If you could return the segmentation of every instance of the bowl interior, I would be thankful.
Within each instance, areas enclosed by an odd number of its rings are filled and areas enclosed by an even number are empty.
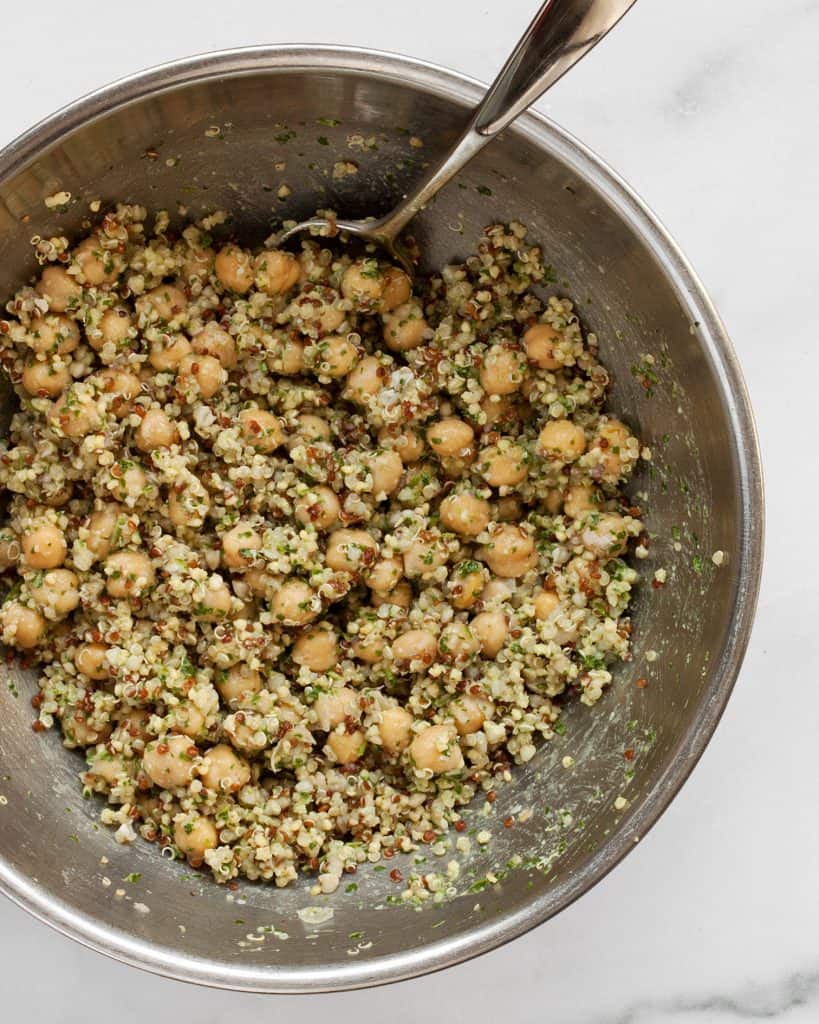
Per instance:
[[[492,842],[457,857],[461,868],[440,905],[404,906],[386,872],[364,868],[333,896],[310,896],[311,879],[285,890],[245,883],[232,893],[140,842],[121,848],[97,821],[98,800],[83,801],[77,778],[83,762],[53,734],[37,735],[31,729],[35,673],[3,668],[0,726],[0,882],[33,911],[97,947],[176,976],[240,987],[280,990],[356,985],[410,975],[490,947],[563,907],[615,863],[658,814],[697,758],[731,688],[754,598],[759,519],[749,519],[748,503],[758,497],[753,436],[738,377],[719,354],[719,328],[697,288],[628,195],[560,131],[528,116],[482,153],[418,220],[415,229],[429,267],[468,255],[486,224],[511,218],[525,222],[555,271],[551,290],[575,298],[585,327],[596,332],[614,381],[609,405],[631,423],[654,453],[650,470],[632,484],[633,500],[643,508],[652,537],[634,613],[634,661],[618,667],[611,689],[596,708],[572,707],[565,731],[501,789],[491,817],[478,804],[466,815],[471,831],[489,830]],[[307,53],[270,50],[198,62],[122,87],[47,125],[38,137],[55,139],[33,159],[34,139],[0,158],[0,293],[7,294],[34,271],[31,236],[78,233],[91,217],[88,201],[134,201],[191,215],[221,207],[233,212],[231,228],[259,242],[278,221],[328,207],[352,216],[381,213],[456,135],[476,89],[461,80],[410,62],[347,52]],[[403,873],[445,870],[455,853],[427,853],[426,865],[392,861]],[[73,197],[65,211],[49,210],[43,199],[65,189]],[[660,567],[668,572],[665,587],[653,589],[651,576]],[[111,94],[119,105],[105,114]],[[725,552],[719,569],[711,556]]]

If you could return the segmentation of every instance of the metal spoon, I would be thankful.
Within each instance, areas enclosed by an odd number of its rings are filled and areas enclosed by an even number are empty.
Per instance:
[[[440,163],[388,214],[378,219],[329,221],[320,217],[302,222],[280,234],[277,239],[278,245],[295,234],[315,229],[327,229],[333,234],[343,231],[380,245],[412,275],[414,268],[410,257],[397,238],[405,226],[467,163],[595,46],[632,6],[635,0],[545,0],[538,12],[472,116],[463,133]]]

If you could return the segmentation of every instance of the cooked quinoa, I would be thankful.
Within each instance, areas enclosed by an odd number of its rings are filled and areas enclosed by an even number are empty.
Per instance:
[[[473,257],[413,282],[378,251],[351,251],[338,240],[307,238],[298,253],[250,250],[229,239],[223,213],[176,231],[163,211],[147,231],[145,208],[122,204],[76,245],[63,238],[35,240],[41,276],[10,299],[0,330],[0,358],[21,403],[0,450],[0,480],[10,499],[0,538],[0,565],[9,589],[0,613],[1,640],[42,667],[36,729],[60,725],[65,745],[85,753],[84,788],[108,798],[101,817],[124,843],[140,835],[209,870],[222,883],[241,875],[286,885],[310,869],[326,893],[359,864],[437,840],[459,824],[462,808],[550,738],[566,699],[593,705],[611,680],[610,664],[629,655],[628,605],[637,574],[624,559],[643,527],[621,490],[640,457],[639,439],[604,407],[609,377],[567,298],[540,299],[530,289],[546,276],[541,254],[519,223],[487,227]]]

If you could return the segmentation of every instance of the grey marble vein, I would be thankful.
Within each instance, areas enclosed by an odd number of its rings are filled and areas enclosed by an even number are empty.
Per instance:
[[[743,79],[777,70],[767,66],[773,42],[791,34],[815,31],[811,24],[813,18],[819,15],[819,0],[780,0],[766,9],[751,4],[737,11],[735,31],[731,38],[715,45],[708,40],[707,24],[704,28],[701,55],[688,70],[663,107],[665,115],[682,118],[714,110],[720,105],[729,103],[736,108],[736,89],[743,86]]]
[[[794,973],[766,984],[754,984],[734,992],[688,999],[683,997],[667,1000],[649,1000],[632,1005],[615,1016],[595,1016],[592,1024],[690,1024],[727,1024],[732,1021],[755,1021],[778,1020],[791,1011],[815,1005],[815,1019],[819,1021],[819,968],[810,971]]]

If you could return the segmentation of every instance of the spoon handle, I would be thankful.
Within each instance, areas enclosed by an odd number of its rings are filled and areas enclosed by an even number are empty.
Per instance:
[[[431,171],[377,227],[378,236],[393,241],[411,218],[490,141],[513,121],[596,45],[632,6],[637,0],[545,0],[531,23],[473,114],[463,133],[440,164]]]

